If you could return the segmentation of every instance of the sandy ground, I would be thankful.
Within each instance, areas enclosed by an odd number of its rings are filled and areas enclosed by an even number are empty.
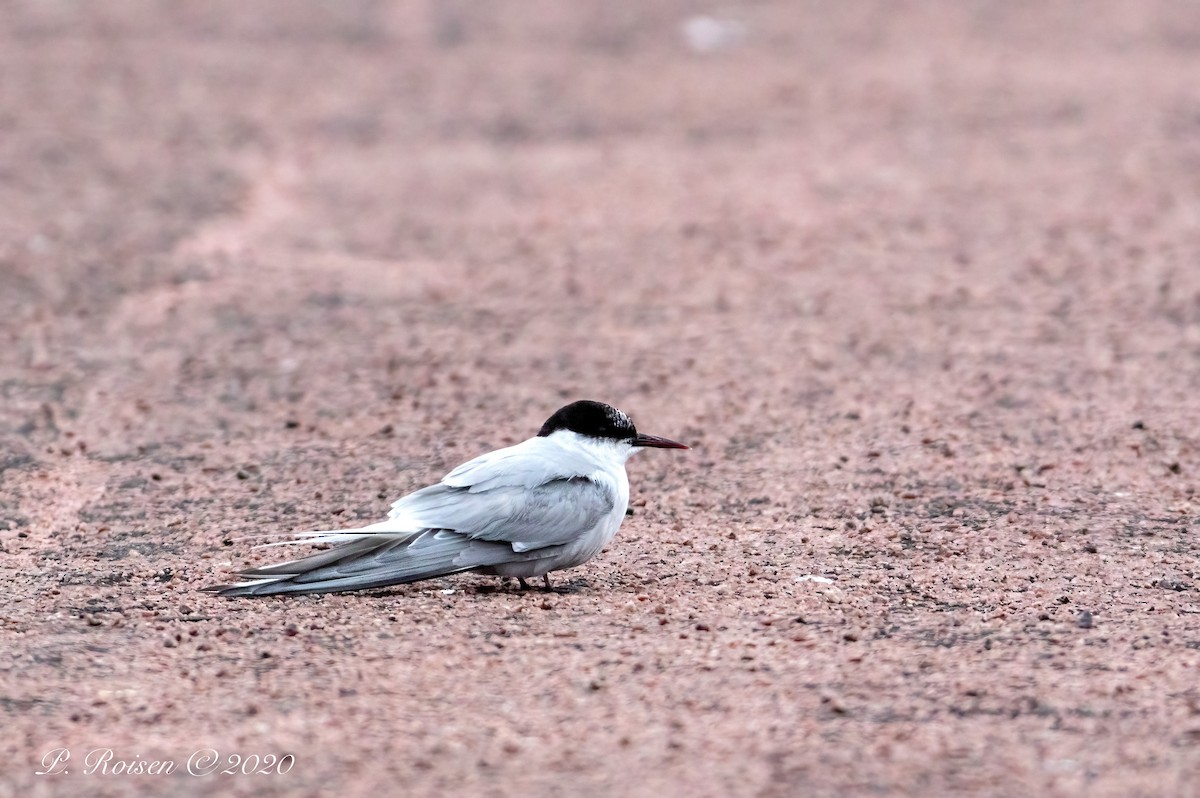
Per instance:
[[[1179,2],[721,3],[225,2],[7,2],[0,17],[0,643],[0,795],[1055,795],[1200,795],[1200,498],[1200,5]],[[603,557],[559,577],[571,591],[547,596],[472,575],[358,595],[227,601],[197,592],[232,569],[266,560],[247,535],[357,525],[470,456],[528,437],[560,403],[587,396],[627,409],[643,430],[692,442],[693,452],[649,452],[631,462],[634,514]],[[287,774],[188,775],[210,749],[220,757],[292,756]],[[175,762],[171,774],[116,774],[116,760]],[[36,775],[54,749],[68,749],[67,773]],[[89,752],[108,749],[113,761],[86,771]]]

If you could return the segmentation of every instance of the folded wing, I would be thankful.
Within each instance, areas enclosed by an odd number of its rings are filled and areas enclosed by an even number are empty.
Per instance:
[[[508,543],[516,553],[569,543],[596,526],[602,518],[613,510],[616,499],[612,487],[594,478],[575,476],[550,480],[534,487],[500,486],[477,492],[468,487],[454,487],[444,484],[434,485],[411,494],[395,504],[389,517],[391,522],[405,529],[438,529],[451,530],[472,539]]]

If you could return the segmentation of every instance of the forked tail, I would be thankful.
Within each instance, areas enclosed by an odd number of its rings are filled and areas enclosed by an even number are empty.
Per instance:
[[[535,559],[537,553],[517,554],[509,545],[473,539],[452,531],[431,529],[410,533],[387,533],[352,530],[311,536],[310,542],[317,543],[330,539],[341,541],[332,548],[296,560],[238,572],[245,581],[205,588],[209,592],[228,597],[323,593],[378,588],[460,573],[519,559]]]

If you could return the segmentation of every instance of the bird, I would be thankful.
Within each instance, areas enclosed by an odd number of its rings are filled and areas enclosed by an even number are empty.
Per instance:
[[[542,577],[545,590],[552,590],[549,573],[576,567],[594,558],[614,537],[626,515],[630,488],[624,463],[644,448],[689,449],[688,445],[666,438],[639,433],[627,414],[605,403],[582,399],[563,406],[547,419],[535,436],[512,446],[485,453],[453,469],[437,483],[417,490],[392,503],[386,520],[359,528],[299,533],[293,539],[265,545],[333,544],[328,548],[296,560],[236,572],[242,581],[203,589],[224,597],[296,595],[375,589],[467,572],[516,578],[522,589],[529,589],[528,578]]]

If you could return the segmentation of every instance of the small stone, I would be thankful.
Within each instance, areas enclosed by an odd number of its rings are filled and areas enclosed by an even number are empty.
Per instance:
[[[821,704],[829,711],[834,714],[841,715],[847,714],[847,709],[842,701],[837,697],[828,695],[821,698]]]
[[[1078,614],[1076,621],[1077,627],[1083,629],[1091,629],[1094,625],[1093,615],[1090,611],[1084,610]]]

